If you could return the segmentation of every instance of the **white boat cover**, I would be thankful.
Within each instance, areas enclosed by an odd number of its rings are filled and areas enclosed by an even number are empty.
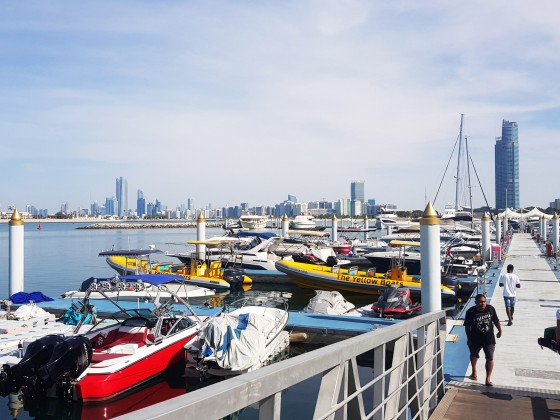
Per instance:
[[[272,340],[275,334],[270,333],[278,328],[278,321],[264,316],[252,313],[235,315],[231,314],[224,314],[219,317],[212,318],[205,324],[198,336],[203,340],[202,357],[215,357],[216,362],[221,368],[236,371],[248,369],[261,363],[261,355],[266,351],[267,340]]]
[[[11,313],[10,319],[17,320],[29,320],[35,318],[43,318],[47,320],[55,321],[55,315],[50,313],[33,303],[29,303],[21,306],[17,309]],[[7,319],[7,313],[3,311],[0,315],[0,319]]]
[[[331,291],[315,290],[316,296],[313,297],[303,311],[307,313],[313,313],[333,315],[341,315],[346,313],[355,309],[355,306],[349,302],[337,291]]]

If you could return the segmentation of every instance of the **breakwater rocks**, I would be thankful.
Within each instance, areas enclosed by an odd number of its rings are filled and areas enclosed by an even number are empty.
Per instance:
[[[179,228],[196,228],[197,224],[196,222],[154,222],[146,223],[133,222],[129,223],[95,223],[79,227],[76,229],[148,229],[156,229]],[[217,228],[223,227],[223,223],[215,222],[207,222],[205,226]]]

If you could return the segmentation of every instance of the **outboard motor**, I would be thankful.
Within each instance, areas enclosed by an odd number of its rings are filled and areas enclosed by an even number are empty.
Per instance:
[[[0,393],[4,396],[12,392],[16,392],[19,388],[27,382],[28,378],[37,374],[37,371],[49,361],[53,353],[55,347],[64,340],[64,337],[59,335],[47,335],[29,344],[23,358],[18,364],[11,366],[7,364],[3,365],[3,371],[0,375]]]
[[[72,336],[65,339],[55,347],[51,357],[43,367],[39,368],[36,375],[30,378],[27,382],[28,390],[31,395],[41,395],[45,393],[47,389],[64,377],[72,380],[78,378],[81,373],[88,367],[91,361],[93,350],[90,342],[85,336]]]
[[[441,282],[442,285],[446,286],[452,290],[456,292],[460,289],[459,280],[457,276],[456,275],[452,275],[448,274],[450,275],[442,275]]]
[[[332,267],[339,264],[339,263],[338,259],[334,256],[333,257],[332,255],[327,257],[326,264],[328,267]]]
[[[243,284],[244,276],[244,272],[242,269],[232,268],[225,268],[223,275],[223,279],[230,283],[230,287],[234,289],[239,287]]]

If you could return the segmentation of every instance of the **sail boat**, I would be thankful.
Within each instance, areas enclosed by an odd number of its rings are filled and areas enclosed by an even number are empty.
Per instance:
[[[471,226],[473,219],[472,192],[470,174],[470,158],[468,152],[468,139],[465,135],[463,139],[463,130],[464,114],[461,115],[459,135],[452,153],[451,159],[456,148],[458,148],[457,159],[457,163],[455,185],[455,202],[451,204],[446,204],[444,211],[441,218],[444,219],[451,219],[457,221],[471,221]],[[459,204],[465,192],[464,187],[465,181],[463,172],[466,170],[466,185],[468,190],[469,206]],[[464,160],[463,153],[466,153],[466,167],[464,167]]]

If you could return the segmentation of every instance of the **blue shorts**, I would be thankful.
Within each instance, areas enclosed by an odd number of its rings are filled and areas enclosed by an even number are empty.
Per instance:
[[[506,297],[504,296],[505,307],[508,308],[514,307],[516,302],[516,298],[514,297]]]

